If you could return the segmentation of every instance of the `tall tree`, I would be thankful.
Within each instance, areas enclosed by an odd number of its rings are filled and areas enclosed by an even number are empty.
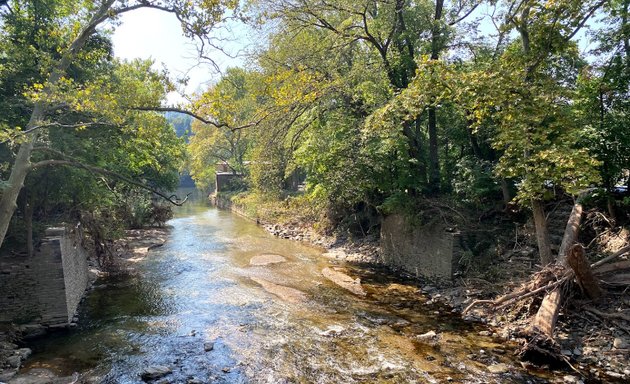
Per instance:
[[[31,85],[30,89],[33,93],[32,105],[28,107],[31,116],[24,128],[24,134],[11,167],[10,175],[4,186],[0,200],[0,247],[3,242],[16,206],[17,199],[27,175],[31,169],[31,159],[34,149],[51,118],[50,113],[54,106],[55,97],[65,81],[67,71],[76,60],[89,40],[96,32],[99,25],[124,13],[141,8],[154,8],[175,14],[182,23],[185,31],[189,34],[202,34],[219,21],[226,5],[235,5],[234,2],[208,1],[195,2],[174,0],[170,1],[137,1],[97,0],[77,3],[71,2],[50,3],[58,6],[63,12],[55,17],[55,24],[62,35],[67,36],[68,40],[57,55],[51,56],[49,61],[40,62],[39,71],[45,74],[45,81]],[[24,5],[17,2],[10,2],[3,11],[3,17],[8,21],[7,16],[25,9],[34,14],[38,13],[39,0]]]

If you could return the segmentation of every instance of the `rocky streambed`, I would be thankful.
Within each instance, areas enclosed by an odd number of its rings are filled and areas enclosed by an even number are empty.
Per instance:
[[[170,221],[172,228],[164,245],[150,250],[141,258],[132,257],[133,273],[99,279],[81,306],[77,328],[39,340],[29,345],[33,352],[18,375],[8,380],[10,384],[29,382],[33,376],[55,374],[41,382],[130,383],[252,383],[319,382],[430,383],[455,382],[478,383],[564,382],[564,375],[529,372],[512,355],[513,345],[491,328],[479,323],[464,321],[436,295],[413,280],[389,275],[377,269],[347,263],[333,255],[324,255],[322,249],[271,236],[253,223],[226,212],[201,208]]]

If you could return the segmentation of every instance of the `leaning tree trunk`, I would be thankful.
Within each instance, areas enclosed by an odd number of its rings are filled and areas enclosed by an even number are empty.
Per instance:
[[[37,127],[45,117],[47,108],[47,101],[52,94],[54,88],[89,37],[94,33],[97,26],[106,19],[110,8],[116,0],[108,0],[103,3],[93,16],[88,24],[72,43],[50,74],[41,98],[35,104],[27,126],[26,130],[33,130],[28,136],[27,140],[20,146],[8,180],[8,186],[3,192],[0,202],[0,247],[1,247],[9,227],[10,222],[16,208],[16,202],[30,168],[33,148],[39,137]]]
[[[540,307],[532,323],[532,328],[545,335],[550,338],[552,338],[564,295],[560,286],[546,294]],[[570,216],[567,223],[557,260],[561,263],[566,265],[567,254],[577,242],[581,222],[583,214],[583,208],[581,202],[581,198],[586,193],[582,193],[576,200]],[[583,265],[584,262],[576,261],[576,265]],[[579,259],[579,255],[574,255],[573,260]]]
[[[551,246],[548,233],[546,216],[544,210],[543,201],[536,199],[531,201],[532,207],[536,236],[540,258],[540,260],[543,265],[547,265],[553,262],[553,257],[551,251]]]

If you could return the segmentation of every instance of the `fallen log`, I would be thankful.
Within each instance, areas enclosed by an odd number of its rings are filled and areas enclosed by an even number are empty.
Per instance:
[[[561,290],[557,287],[549,293],[546,294],[540,307],[532,323],[532,330],[537,333],[544,335],[551,339],[553,338],[553,334],[559,313],[563,296]]]

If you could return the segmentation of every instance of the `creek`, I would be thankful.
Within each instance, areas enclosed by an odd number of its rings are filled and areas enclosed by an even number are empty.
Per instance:
[[[79,325],[70,331],[49,336],[30,345],[34,352],[24,369],[45,368],[64,376],[78,371],[87,382],[117,383],[142,383],[141,372],[149,366],[167,366],[173,371],[162,379],[166,383],[438,383],[449,381],[475,383],[523,383],[546,382],[547,378],[532,376],[513,359],[511,346],[479,333],[486,330],[482,325],[465,322],[445,307],[427,305],[417,285],[370,268],[346,265],[322,256],[322,250],[272,236],[253,223],[231,213],[192,204],[168,223],[173,229],[166,244],[135,265],[137,273],[128,276],[99,280],[81,304]],[[367,296],[358,296],[334,284],[320,273],[327,267],[339,267],[354,277],[360,277]],[[282,255],[287,261],[269,264],[249,262],[263,254]],[[490,374],[487,366],[507,364],[506,374]],[[417,337],[433,330],[437,336]]]

